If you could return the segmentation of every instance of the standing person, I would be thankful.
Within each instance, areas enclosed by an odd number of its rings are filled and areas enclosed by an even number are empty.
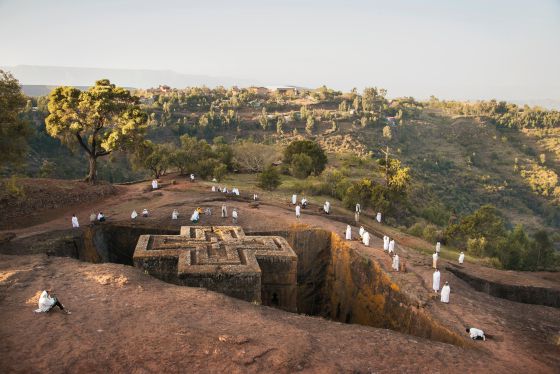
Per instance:
[[[154,190],[158,189],[158,182],[155,178],[152,182],[152,189]]]
[[[458,260],[459,264],[463,264],[464,260],[465,257],[464,252],[460,252],[459,258]]]
[[[345,239],[348,240],[352,240],[351,230],[351,226],[349,225],[347,225],[345,233]]]
[[[390,240],[389,245],[389,253],[394,253],[395,251],[395,243],[394,239],[392,240]]]
[[[190,181],[193,182],[195,181],[195,177],[193,173],[191,173],[190,176]]]
[[[399,271],[399,257],[395,252],[395,255],[393,257],[392,267],[395,271]]]
[[[133,210],[131,214],[131,219],[134,220],[137,218],[138,214],[136,211],[137,210]]]
[[[258,200],[258,196],[255,192],[255,194],[253,194],[253,200],[256,201]]]
[[[369,246],[370,239],[370,235],[369,232],[366,231],[363,235],[363,243],[365,246]]]
[[[298,219],[299,220],[301,216],[301,207],[298,203],[298,205],[296,205],[295,209],[296,219]]]
[[[363,238],[363,236],[365,232],[365,230],[363,226],[360,226],[359,233],[359,237],[362,238]]]
[[[376,219],[378,223],[381,223],[382,219],[382,215],[379,211],[376,216]]]
[[[450,293],[450,287],[448,282],[446,281],[441,291],[441,302],[445,303],[449,303]]]
[[[51,296],[50,291],[44,290],[41,294],[38,303],[38,309],[35,310],[36,313],[41,313],[48,312],[56,306],[58,306],[60,310],[64,311],[67,314],[71,314],[71,312],[64,308],[64,307],[59,301],[56,296]]]
[[[237,210],[236,209],[235,207],[232,212],[232,218],[233,224],[237,224],[238,214]]]
[[[328,215],[330,212],[330,202],[328,201],[327,200],[324,204],[323,208],[324,212]]]
[[[437,267],[433,274],[433,283],[432,287],[435,292],[438,293],[440,286],[440,273]]]
[[[174,209],[172,213],[172,220],[177,220],[179,215],[179,213],[177,209]]]
[[[221,208],[221,216],[222,218],[226,218],[228,217],[227,208],[225,204],[223,204]]]
[[[441,249],[441,244],[442,243],[438,242],[436,244],[436,254],[437,252],[439,256],[439,254]]]
[[[195,209],[191,217],[191,222],[196,224],[197,223],[199,222],[200,217],[198,209]]]
[[[97,216],[97,220],[100,222],[104,222],[106,219],[103,213],[101,212],[99,212]]]
[[[71,221],[73,229],[74,228],[79,228],[79,224],[78,219],[76,216],[76,214],[73,214]]]
[[[384,243],[383,246],[384,251],[388,251],[389,247],[390,239],[388,236],[384,235],[383,240]]]
[[[293,194],[292,197],[292,205],[296,205],[297,203],[297,194]]]
[[[435,253],[432,256],[432,266],[435,270],[437,268],[438,256],[437,252],[433,252]]]

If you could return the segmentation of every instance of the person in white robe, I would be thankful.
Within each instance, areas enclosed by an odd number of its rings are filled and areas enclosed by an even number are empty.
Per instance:
[[[382,216],[380,212],[378,212],[376,216],[376,219],[378,223],[381,223],[382,219]]]
[[[228,217],[227,208],[225,204],[223,204],[221,208],[221,216],[222,218],[226,218]]]
[[[363,243],[365,246],[369,246],[370,239],[370,235],[368,231],[364,232],[363,237],[362,236]]]
[[[258,195],[257,194],[253,194],[253,200],[256,201],[258,200]]]
[[[365,232],[365,230],[363,226],[360,226],[359,233],[360,238],[363,238],[363,236]]]
[[[191,173],[190,176],[190,181],[193,182],[194,182],[195,178],[194,174]]]
[[[236,209],[235,207],[232,212],[232,220],[233,224],[237,224],[238,214],[237,210]]]
[[[433,252],[435,253],[432,256],[432,266],[434,269],[437,268],[438,256],[437,252]]]
[[[134,220],[137,218],[138,214],[136,211],[137,210],[133,210],[131,214],[131,219]]]
[[[144,217],[148,217],[149,213],[147,209],[145,207],[142,212],[142,216]]]
[[[44,290],[41,294],[38,303],[38,309],[35,310],[36,313],[44,313],[48,312],[56,306],[58,306],[60,310],[64,311],[67,314],[71,314],[59,301],[56,297],[51,296],[48,291]]]
[[[300,219],[301,215],[301,207],[298,203],[298,205],[296,205],[295,210],[296,219]]]
[[[389,245],[389,253],[394,253],[395,251],[395,242],[394,240],[390,240]]]
[[[211,189],[213,191],[211,192],[216,192],[216,187],[213,185]]]
[[[72,226],[74,228],[79,228],[79,224],[78,219],[74,213],[71,220]]]
[[[158,182],[155,178],[153,181],[152,179],[152,188],[153,190],[158,189]]]
[[[442,243],[438,242],[436,244],[436,253],[438,253],[439,255],[441,248],[441,244]]]
[[[395,271],[399,271],[399,257],[396,253],[393,257],[392,267]]]
[[[101,212],[99,212],[97,216],[97,220],[100,222],[104,222],[106,219],[103,213]]]
[[[449,303],[450,291],[450,287],[447,281],[446,281],[441,291],[441,302],[445,303]]]
[[[439,291],[440,285],[440,273],[437,267],[433,274],[433,282],[432,286],[433,290],[437,293]]]
[[[301,200],[301,204],[302,208],[306,208],[308,204],[308,201],[304,196]]]
[[[297,196],[298,195],[294,194],[292,196],[292,205],[296,205],[297,203]]]
[[[464,259],[465,257],[464,252],[460,252],[459,258],[458,260],[459,264],[463,264],[464,263]]]
[[[472,327],[470,328],[466,328],[466,332],[469,333],[470,338],[474,340],[481,340],[485,341],[486,339],[485,334],[483,330]]]
[[[329,214],[330,212],[330,202],[328,201],[327,200],[324,204],[324,205],[323,209],[326,214]]]
[[[384,251],[388,251],[389,247],[390,238],[388,236],[384,235],[383,240],[383,247]]]
[[[172,220],[177,220],[179,215],[179,213],[177,209],[174,209],[172,213]]]
[[[198,209],[195,209],[190,219],[192,223],[198,223],[200,218]]]
[[[345,234],[345,238],[346,240],[350,240],[352,239],[351,230],[351,226],[349,225],[347,225]]]

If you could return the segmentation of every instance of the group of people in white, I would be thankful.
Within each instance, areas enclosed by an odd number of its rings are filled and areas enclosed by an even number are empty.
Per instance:
[[[106,219],[105,215],[101,212],[98,213],[92,212],[89,217],[90,221],[92,224],[97,221],[102,222],[104,222]],[[72,228],[79,228],[80,226],[78,218],[74,213],[71,218],[71,222]]]
[[[228,190],[227,186],[218,186],[212,185],[211,190],[213,192],[219,192],[227,194],[229,193],[234,194],[238,196],[240,196],[240,192],[238,188],[236,187],[234,187],[230,190]]]

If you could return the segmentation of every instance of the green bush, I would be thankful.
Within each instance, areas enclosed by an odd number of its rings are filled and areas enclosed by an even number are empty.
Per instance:
[[[257,178],[258,182],[257,186],[265,190],[271,191],[277,188],[281,183],[280,175],[274,166],[270,165],[264,169],[262,173],[259,174]]]
[[[313,162],[311,158],[307,154],[301,153],[293,156],[291,163],[291,172],[294,177],[301,179],[307,178],[311,173],[313,169]]]

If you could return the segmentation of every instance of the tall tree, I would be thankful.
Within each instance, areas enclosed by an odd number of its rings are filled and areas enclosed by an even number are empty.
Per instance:
[[[27,138],[31,135],[31,131],[27,123],[22,120],[19,115],[24,109],[27,101],[21,90],[18,80],[14,78],[11,73],[0,70],[0,168],[5,166],[11,162],[16,162],[21,160],[27,148]]]
[[[127,90],[110,83],[107,79],[96,81],[94,86],[83,92],[73,87],[58,87],[50,93],[48,108],[50,113],[46,120],[46,128],[49,135],[59,139],[70,148],[81,147],[85,152],[89,160],[89,172],[85,180],[91,183],[95,182],[97,178],[97,159],[107,155],[116,150],[129,150],[141,144],[147,121],[147,114],[138,106],[138,99]]]

